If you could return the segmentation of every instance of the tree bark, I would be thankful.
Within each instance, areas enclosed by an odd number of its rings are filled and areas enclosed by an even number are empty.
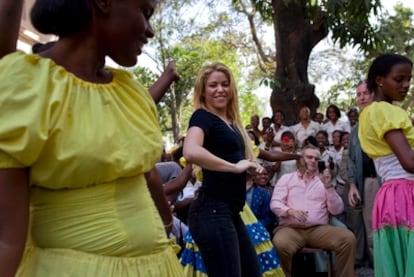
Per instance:
[[[313,116],[319,105],[319,100],[314,93],[315,89],[314,85],[309,84],[307,72],[310,54],[314,46],[327,35],[327,30],[323,23],[324,17],[323,12],[317,20],[310,22],[307,15],[306,6],[306,0],[297,0],[293,1],[279,0],[272,0],[273,12],[273,19],[276,47],[276,67],[275,78],[281,86],[273,89],[270,101],[273,112],[280,109],[285,115],[285,125],[291,125],[299,122],[298,115],[299,109],[303,106],[308,106],[311,110]]]

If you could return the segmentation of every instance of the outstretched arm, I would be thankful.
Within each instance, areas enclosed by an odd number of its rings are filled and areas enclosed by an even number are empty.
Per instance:
[[[166,196],[168,200],[174,200],[176,199],[178,195],[186,185],[189,179],[191,178],[192,174],[192,164],[188,163],[184,168],[180,174],[175,178],[170,180],[164,184],[164,191]]]
[[[22,10],[23,4],[23,0],[2,0],[0,3],[0,58],[1,58],[10,53],[15,51],[19,32]]]
[[[1,276],[13,277],[15,274],[21,259],[26,241],[28,224],[29,204],[29,184],[28,169],[0,169],[0,260]]]
[[[162,74],[158,79],[149,89],[149,91],[155,103],[158,103],[167,91],[170,86],[174,81],[178,81],[179,79],[180,78],[175,66],[175,61],[170,61]]]
[[[301,157],[301,155],[293,153],[289,153],[280,151],[268,151],[261,149],[260,148],[259,156],[257,157],[268,161],[274,161],[274,162],[278,161],[282,161],[300,159]]]

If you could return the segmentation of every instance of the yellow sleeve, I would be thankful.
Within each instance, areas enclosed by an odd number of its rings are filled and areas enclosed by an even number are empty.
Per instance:
[[[16,52],[3,57],[0,61],[0,108],[1,112],[0,119],[0,168],[16,168],[28,167],[35,162],[41,151],[47,136],[47,123],[45,119],[45,106],[46,91],[41,82],[43,76],[49,73],[36,68],[36,62],[32,60],[29,56],[21,52]]]
[[[399,129],[404,130],[408,128],[412,128],[412,124],[409,120],[409,116],[406,111],[396,106],[382,102],[376,107],[375,113],[372,113],[370,120],[372,120],[374,128],[378,136],[381,140],[388,131],[395,130]]]
[[[360,121],[359,136],[362,148],[371,158],[376,158],[388,155],[392,153],[392,151],[384,138],[384,135],[391,130],[401,130],[404,134],[411,145],[414,140],[414,130],[408,115],[406,111],[396,106],[386,102],[374,102],[364,109],[360,115]]]

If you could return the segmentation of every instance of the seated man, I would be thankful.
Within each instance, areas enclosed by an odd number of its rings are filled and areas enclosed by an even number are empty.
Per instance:
[[[335,251],[336,255],[336,276],[341,277],[354,276],[354,261],[356,241],[352,232],[346,229],[335,227],[328,224],[330,214],[335,215],[343,212],[344,204],[332,185],[332,177],[328,169],[324,170],[322,174],[318,174],[318,161],[320,157],[320,152],[316,147],[309,145],[303,149],[303,159],[297,172],[285,174],[278,182],[274,189],[270,205],[272,211],[279,217],[279,226],[274,231],[273,242],[280,257],[282,266],[287,276],[291,276],[292,258],[297,251],[304,247],[317,248]]]

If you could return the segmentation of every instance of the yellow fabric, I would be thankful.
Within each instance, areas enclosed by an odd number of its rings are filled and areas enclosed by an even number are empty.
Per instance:
[[[404,110],[387,102],[382,101],[380,102],[374,102],[362,110],[359,119],[359,129],[358,136],[359,136],[362,148],[367,155],[374,159],[392,154],[393,153],[386,141],[385,141],[384,136],[388,131],[393,130],[400,129],[404,134],[412,148],[414,148],[414,129],[410,120],[408,113]]]
[[[260,150],[258,146],[252,141],[252,144],[253,152],[255,156],[255,157],[259,157],[260,153]]]
[[[183,272],[173,249],[171,241],[167,239],[162,222],[147,188],[144,173],[151,169],[162,152],[162,142],[158,124],[155,104],[146,89],[132,78],[131,74],[122,70],[110,69],[114,79],[108,84],[96,84],[83,81],[48,59],[17,52],[0,59],[0,106],[2,113],[0,120],[0,168],[30,167],[31,203],[31,241],[20,267],[17,276],[182,276]]]
[[[243,210],[240,214],[243,221],[245,225],[253,224],[254,223],[258,221],[248,205],[246,205],[248,204],[244,205]],[[265,242],[255,245],[255,247],[256,253],[259,254],[264,253],[268,251],[273,247],[274,247],[270,241],[263,241]],[[270,276],[275,277],[284,277],[285,275],[283,270],[281,266],[272,270],[267,271],[262,274],[262,277],[266,277]]]

